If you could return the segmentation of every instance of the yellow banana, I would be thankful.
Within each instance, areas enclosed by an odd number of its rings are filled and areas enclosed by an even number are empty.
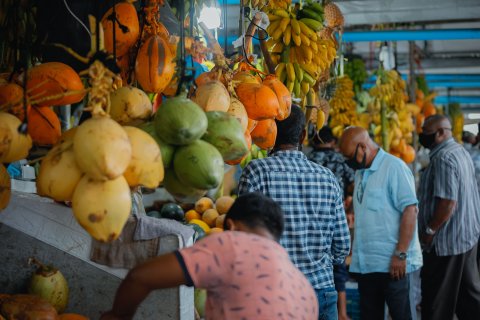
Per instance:
[[[298,21],[298,23],[302,33],[304,33],[308,38],[312,39],[317,36],[316,35],[315,31],[310,28],[301,21]]]
[[[294,43],[295,43],[296,46],[301,46],[302,41],[300,35],[295,34],[297,33],[292,32],[292,36],[291,34]]]
[[[308,63],[312,61],[313,55],[313,51],[310,47],[304,46],[302,46],[303,53]]]
[[[312,78],[316,79],[318,75],[317,73],[318,71],[312,66],[308,64],[300,64],[301,68],[309,74]],[[305,77],[305,74],[304,75]]]
[[[276,76],[280,79],[282,74],[285,70],[286,64],[282,62],[280,63],[276,66],[275,71]]]
[[[271,22],[269,26],[267,28],[267,32],[270,34],[276,31],[278,27],[279,27],[282,20],[276,20],[272,22]]]
[[[304,95],[305,95],[309,92],[310,88],[310,84],[306,81],[302,81],[301,84],[301,90]]]
[[[288,88],[289,92],[291,92],[292,93],[294,89],[294,81],[291,81],[287,79],[287,82],[286,87]]]
[[[275,43],[272,48],[271,51],[271,53],[282,53],[284,48],[284,46],[283,42],[280,41],[280,42]]]
[[[286,29],[283,35],[283,41],[286,46],[288,46],[290,44],[291,38],[291,27],[289,24],[286,28]]]
[[[280,39],[281,39],[282,35],[282,30],[279,28],[277,28],[277,29],[273,31],[272,38],[276,41]]]
[[[305,46],[310,46],[311,44],[311,42],[307,35],[305,33],[301,33],[300,36],[303,44],[307,45]]]
[[[295,72],[294,68],[293,63],[289,62],[285,64],[287,65],[286,66],[287,74],[289,81],[293,82],[294,80],[295,82]]]
[[[277,16],[285,18],[289,18],[290,16],[289,12],[284,9],[276,9],[272,11],[272,14]]]
[[[315,54],[317,54],[319,50],[316,42],[312,41],[310,44],[310,46]]]
[[[283,18],[277,15],[272,14],[268,14],[269,21],[271,22],[275,21],[280,20]]]
[[[290,18],[286,17],[288,18],[283,18],[281,21],[279,26],[282,30],[282,32],[286,32],[285,31],[287,27],[290,22]]]
[[[296,18],[292,18],[290,22],[291,23],[293,32],[297,35],[299,35],[301,34],[301,30],[298,20]]]

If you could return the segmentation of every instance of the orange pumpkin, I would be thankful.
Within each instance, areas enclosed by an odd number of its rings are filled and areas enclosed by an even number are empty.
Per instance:
[[[115,37],[116,55],[121,56],[127,53],[131,47],[135,44],[138,39],[140,32],[139,21],[135,7],[130,2],[122,2],[115,5],[116,17],[117,21],[115,23]],[[113,6],[105,14],[102,19],[102,25],[104,32],[104,39],[106,52],[113,53],[113,22],[111,18],[113,11]]]
[[[256,145],[262,149],[268,149],[272,148],[275,144],[277,133],[277,127],[274,119],[267,119],[265,120],[259,121],[256,127],[251,133],[252,140]]]
[[[59,62],[49,62],[34,67],[28,72],[27,94],[31,100],[36,100],[54,95],[58,95],[70,91],[84,90],[83,84],[77,72],[67,65]],[[49,99],[38,104],[40,106],[49,106],[66,105],[79,102],[83,99],[85,92],[72,95],[67,95],[60,98],[53,99]]]
[[[274,91],[277,97],[280,106],[278,114],[276,119],[280,120],[284,120],[290,115],[292,102],[291,94],[288,89],[276,76],[272,74],[267,76],[263,83],[263,84],[267,86]]]
[[[7,111],[17,117],[22,121],[24,120],[25,116],[25,110],[23,107],[23,89],[18,85],[14,83],[8,83],[0,86],[0,106],[7,104],[14,103]],[[27,110],[31,107],[27,106]]]
[[[415,150],[411,145],[406,145],[404,152],[401,154],[401,158],[408,164],[413,162],[415,158],[416,155]]]
[[[32,139],[35,144],[40,145],[52,145],[56,144],[59,140],[61,136],[61,127],[60,122],[57,116],[53,110],[49,107],[33,107],[28,114],[28,132]]]
[[[135,76],[144,91],[152,93],[160,93],[165,89],[172,79],[175,71],[175,65],[172,54],[165,39],[157,35],[153,35],[146,40],[141,46],[137,56],[135,68]]]
[[[248,118],[247,132],[248,130],[250,133],[254,130],[258,123],[258,122],[259,121],[255,120]]]
[[[259,120],[272,119],[278,116],[280,107],[276,94],[267,86],[261,84],[249,83],[240,83],[235,89],[239,99],[244,105],[249,117],[254,120]]]
[[[425,117],[426,118],[427,118],[432,115],[434,115],[436,114],[436,110],[434,105],[429,101],[427,101],[424,105],[422,110]]]
[[[67,313],[59,315],[58,319],[61,320],[88,320],[90,319],[82,315],[70,313]]]
[[[247,131],[245,131],[244,136],[247,143],[248,149],[248,151],[243,157],[236,159],[228,161],[225,161],[226,164],[232,165],[236,165],[241,163],[243,159],[247,157],[250,152],[250,151],[252,144],[252,138],[250,133],[247,129]]]

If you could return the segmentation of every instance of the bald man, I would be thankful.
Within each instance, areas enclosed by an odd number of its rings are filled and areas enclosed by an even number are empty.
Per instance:
[[[422,319],[453,319],[455,313],[460,320],[480,318],[480,280],[478,266],[476,259],[478,241],[480,233],[480,199],[472,159],[466,150],[452,138],[452,127],[447,117],[435,114],[425,120],[419,140],[424,147],[430,149],[430,163],[422,175],[419,191],[419,223],[420,237],[424,250],[424,266],[421,271],[422,285]]]
[[[355,216],[355,233],[350,271],[356,274],[360,296],[360,309],[361,319],[384,320],[384,307],[386,301],[392,320],[415,319],[415,307],[410,294],[410,274],[422,266],[422,257],[417,231],[417,201],[413,176],[411,171],[402,160],[387,153],[372,141],[365,129],[358,127],[351,127],[346,129],[341,138],[340,150],[347,159],[347,163],[356,171],[353,201]]]

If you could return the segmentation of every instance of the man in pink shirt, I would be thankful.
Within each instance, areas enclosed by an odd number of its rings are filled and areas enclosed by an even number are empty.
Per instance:
[[[191,247],[172,253],[157,257],[132,269],[118,289],[112,310],[102,316],[101,320],[120,319],[132,319],[137,307],[146,297],[153,290],[185,285],[207,289],[205,319],[253,319],[257,320],[290,319],[318,320],[318,304],[314,290],[303,274],[292,264],[286,251],[278,243],[284,227],[283,213],[280,207],[272,200],[259,193],[249,193],[239,196],[227,214],[225,221],[225,232],[208,236]]]

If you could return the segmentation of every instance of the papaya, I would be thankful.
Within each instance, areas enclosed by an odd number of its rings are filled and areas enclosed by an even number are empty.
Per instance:
[[[173,159],[175,173],[181,182],[194,188],[201,189],[212,189],[218,187],[223,180],[224,170],[224,164],[221,153],[211,144],[202,140],[197,140],[189,145],[180,147],[176,152]]]
[[[181,95],[174,98],[168,99],[156,113],[154,120],[154,124],[156,132],[161,139],[166,142],[173,145],[187,145],[200,138],[204,135],[207,129],[208,123],[207,117],[201,108],[195,103],[186,97],[186,95]]]
[[[155,129],[153,122],[147,122],[139,126],[139,128],[148,133],[157,143],[160,148],[160,150],[162,158],[163,165],[165,169],[169,168],[170,165],[172,161],[175,148],[171,145],[168,144],[161,139],[156,132]]]
[[[217,148],[225,161],[233,160],[243,156],[248,152],[248,146],[244,136],[244,132],[240,123],[235,117],[225,112],[212,111],[206,113],[208,121],[208,129],[202,139],[208,142]]]

